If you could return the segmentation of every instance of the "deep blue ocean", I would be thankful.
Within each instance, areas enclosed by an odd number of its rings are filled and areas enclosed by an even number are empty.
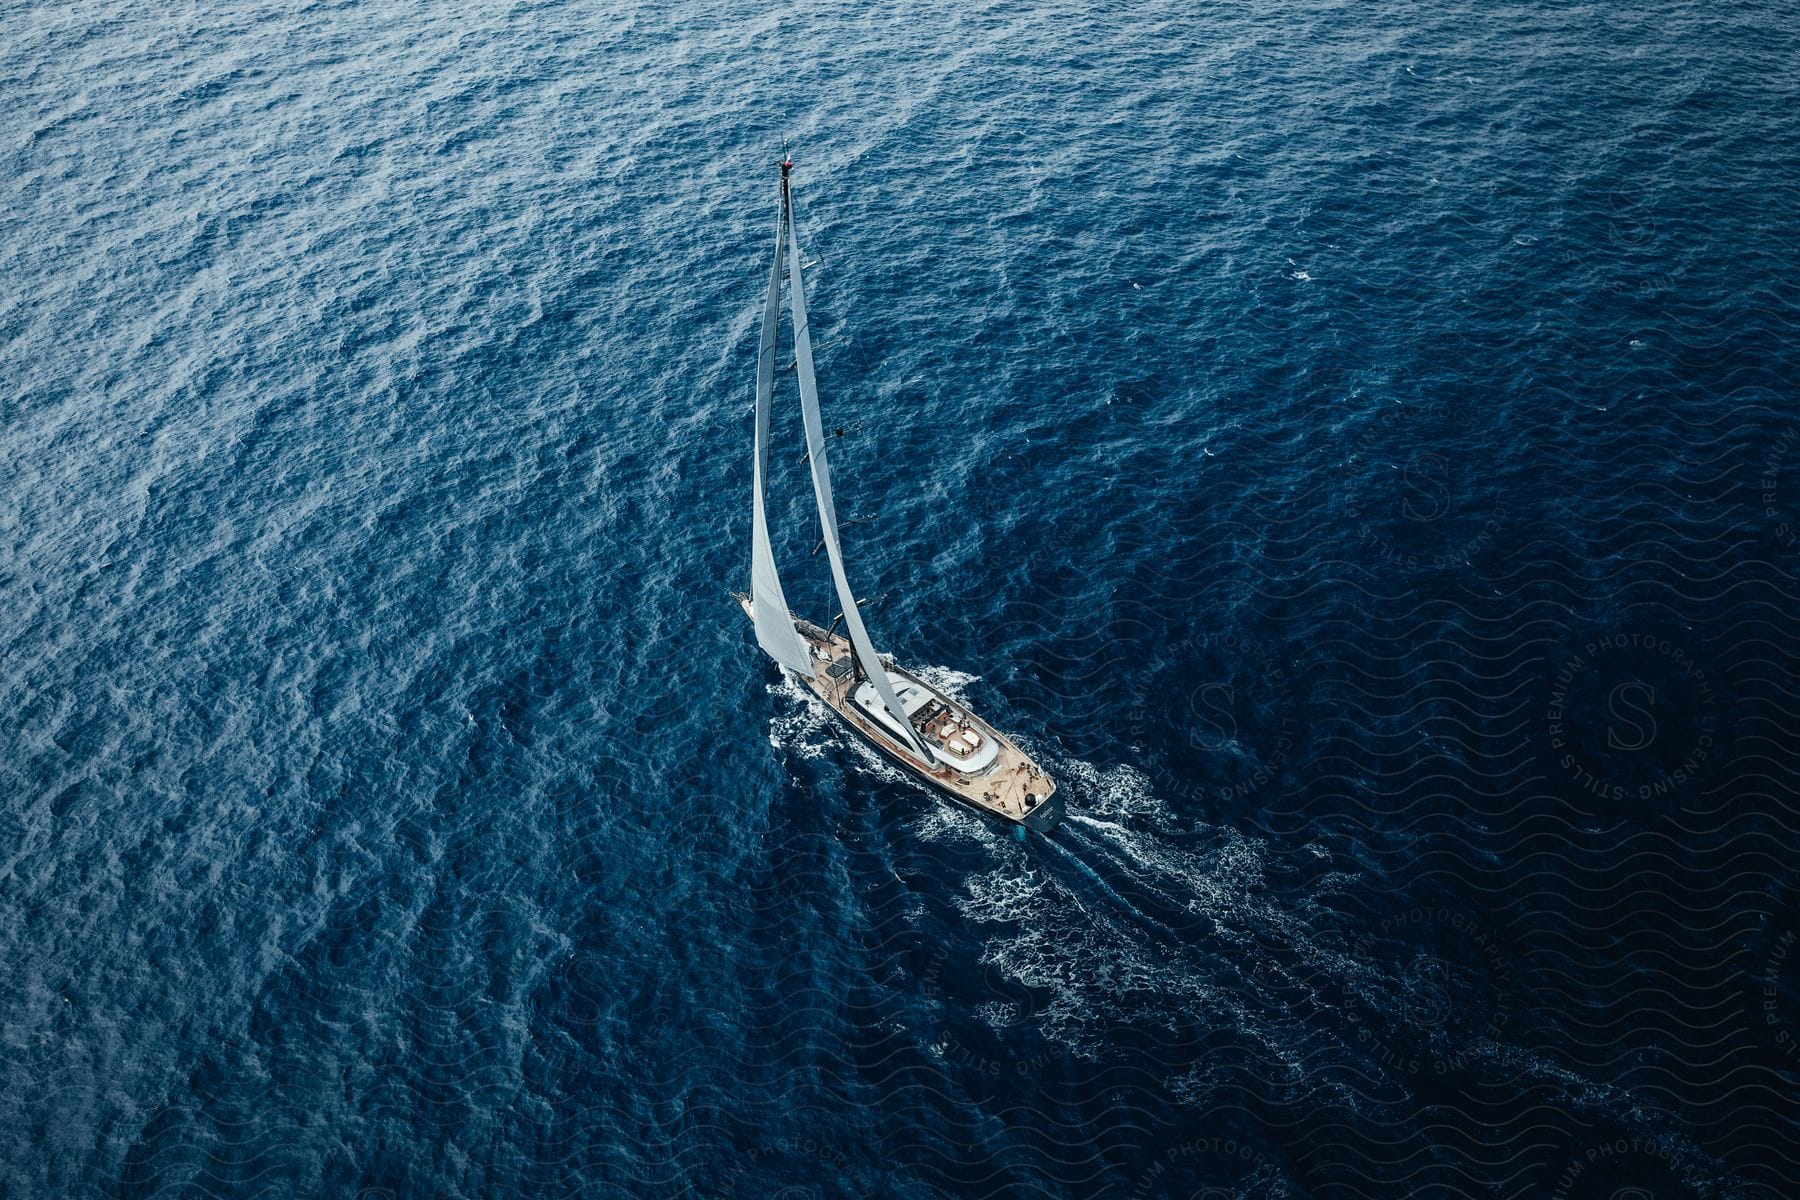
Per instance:
[[[12,1],[0,20],[0,1197],[1539,1197],[1625,1200],[1800,1196],[1800,13],[1791,2],[1497,3],[793,4]],[[1017,737],[1062,783],[1067,821],[1028,837],[923,792],[858,749],[762,655],[729,592],[747,585],[754,362],[784,139],[791,148],[822,389],[849,565],[877,642]],[[772,510],[790,601],[816,619],[833,614],[789,377],[778,400]]]

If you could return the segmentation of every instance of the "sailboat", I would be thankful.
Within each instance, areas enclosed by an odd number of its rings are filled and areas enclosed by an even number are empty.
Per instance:
[[[820,412],[803,283],[803,260],[796,236],[790,187],[791,157],[781,161],[780,209],[763,313],[756,384],[750,593],[735,595],[753,624],[759,646],[782,668],[793,673],[856,736],[907,775],[935,791],[996,817],[1034,829],[1048,829],[1063,813],[1055,782],[1026,752],[962,704],[874,649],[846,574],[829,473],[826,437]],[[765,495],[784,256],[794,341],[793,369],[797,378],[812,482],[822,535],[842,613],[826,629],[791,612],[776,569],[766,514]]]

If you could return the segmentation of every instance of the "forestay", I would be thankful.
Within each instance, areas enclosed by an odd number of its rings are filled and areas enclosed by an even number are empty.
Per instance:
[[[811,341],[802,282],[802,258],[793,226],[792,207],[784,181],[783,196],[790,279],[790,300],[795,340],[795,366],[807,440],[812,480],[826,548],[847,631],[857,659],[911,747],[927,763],[933,758],[916,736],[871,643],[845,573],[826,458],[826,447],[818,402]]]
[[[784,200],[782,217],[778,220],[775,254],[772,262],[762,322],[756,391],[753,485],[752,615],[759,645],[779,663],[811,678],[814,672],[810,656],[795,627],[777,573],[770,541],[765,506],[765,487],[774,379],[782,257],[787,225]]]

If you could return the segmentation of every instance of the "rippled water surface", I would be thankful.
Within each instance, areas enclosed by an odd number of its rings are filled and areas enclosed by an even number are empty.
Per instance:
[[[1795,11],[1779,3],[790,6],[368,3],[15,4],[0,36],[0,1195],[1260,1196],[1791,1197],[1800,1063],[1797,552],[1800,541],[1800,138]],[[1028,838],[923,793],[857,750],[760,655],[729,592],[746,578],[754,343],[783,138],[791,140],[824,393],[850,564],[878,641],[1017,736],[1063,783],[1068,821]],[[786,392],[772,502],[792,602],[817,617],[834,612]]]

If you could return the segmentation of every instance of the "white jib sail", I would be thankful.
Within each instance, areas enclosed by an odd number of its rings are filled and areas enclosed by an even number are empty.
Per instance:
[[[753,482],[752,616],[759,645],[777,662],[811,679],[815,673],[808,649],[797,632],[777,574],[769,536],[765,506],[765,484],[774,379],[783,244],[785,239],[786,213],[778,222],[775,252],[771,266],[762,324],[756,386]]]
[[[914,732],[871,643],[844,570],[828,470],[822,420],[819,411],[811,342],[802,282],[802,258],[793,227],[791,200],[786,207],[791,306],[795,339],[795,366],[807,439],[812,479],[824,539],[848,634],[857,657],[890,715],[897,723],[908,745],[927,763],[933,760]]]

